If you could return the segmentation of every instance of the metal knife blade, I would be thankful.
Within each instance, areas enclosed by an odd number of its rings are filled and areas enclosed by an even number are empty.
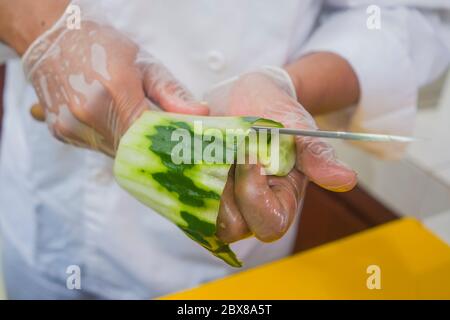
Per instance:
[[[411,142],[419,140],[413,137],[408,137],[404,136],[381,134],[361,133],[353,132],[333,131],[311,130],[298,129],[286,128],[277,128],[262,126],[253,126],[252,128],[256,130],[277,130],[281,134],[285,134],[299,136],[304,136],[326,138],[337,139],[350,140],[361,141],[384,142]]]

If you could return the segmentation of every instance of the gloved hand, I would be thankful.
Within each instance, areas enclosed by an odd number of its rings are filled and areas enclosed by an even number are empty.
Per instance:
[[[222,198],[218,221],[217,235],[226,242],[233,242],[253,234],[259,239],[266,242],[276,240],[286,233],[296,214],[300,211],[308,179],[329,190],[339,192],[351,190],[357,182],[356,173],[336,159],[334,151],[331,146],[318,138],[306,137],[295,137],[297,158],[295,167],[286,177],[262,176],[259,165],[236,165],[234,170],[231,170]],[[210,106],[212,115],[225,115],[258,116],[279,121],[286,127],[304,129],[317,129],[313,118],[297,101],[295,89],[289,76],[284,70],[272,67],[266,67],[254,72],[248,73],[218,85],[205,95],[205,99]]]
[[[82,17],[80,30],[71,30],[66,27],[66,16],[61,17],[54,25],[31,45],[23,57],[23,64],[26,75],[31,81],[36,91],[48,125],[51,131],[56,137],[64,142],[101,151],[111,156],[115,153],[120,138],[135,119],[154,103],[164,110],[172,112],[196,114],[203,115],[208,114],[208,107],[195,101],[191,94],[183,87],[163,65],[129,38],[112,27],[98,14],[95,2],[73,1],[81,7]],[[38,114],[43,111],[35,107],[32,114]]]

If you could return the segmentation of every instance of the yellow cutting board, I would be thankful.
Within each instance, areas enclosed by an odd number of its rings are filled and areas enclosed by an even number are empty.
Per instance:
[[[450,246],[439,239],[418,221],[410,218],[405,218],[369,230],[269,264],[232,275],[226,278],[211,282],[190,290],[163,297],[163,299],[450,299]]]

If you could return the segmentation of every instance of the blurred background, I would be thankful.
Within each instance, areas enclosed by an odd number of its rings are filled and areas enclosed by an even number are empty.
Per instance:
[[[352,191],[344,194],[328,192],[310,183],[299,227],[295,252],[303,251],[385,223],[397,219],[402,216],[412,216],[418,218],[441,239],[450,244],[450,71],[448,73],[432,84],[421,90],[420,102],[415,135],[426,140],[411,145],[405,158],[396,162],[382,161],[348,144],[338,141],[332,141],[340,158],[354,168],[359,173],[359,186]],[[0,263],[0,299],[5,299]],[[5,68],[0,66],[0,94],[3,90],[3,79]],[[0,96],[0,121],[2,113],[1,94]]]

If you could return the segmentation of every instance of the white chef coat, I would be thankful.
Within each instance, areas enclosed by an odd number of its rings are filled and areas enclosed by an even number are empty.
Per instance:
[[[361,87],[361,101],[340,123],[350,128],[409,134],[414,118],[418,87],[432,80],[444,70],[450,58],[438,13],[426,8],[400,7],[408,1],[381,1],[381,30],[367,30],[367,6],[378,1],[267,0],[227,1],[193,0],[189,1],[107,0],[104,4],[112,15],[114,24],[137,39],[143,47],[161,60],[199,99],[212,84],[262,65],[283,65],[306,53],[322,50],[334,52],[348,60],[358,76]],[[37,275],[65,284],[67,266],[78,265],[81,269],[81,283],[83,290],[104,298],[148,298],[199,284],[235,271],[190,240],[172,224],[142,205],[118,187],[112,175],[112,161],[103,155],[63,144],[52,138],[45,125],[31,119],[28,108],[37,101],[34,90],[25,80],[19,60],[9,60],[7,68],[4,123],[0,159],[0,212],[1,230],[6,242]],[[251,238],[232,245],[247,267],[283,257],[290,252],[296,231],[294,226],[282,240],[267,245]],[[409,1],[418,6],[450,6],[449,1]]]

